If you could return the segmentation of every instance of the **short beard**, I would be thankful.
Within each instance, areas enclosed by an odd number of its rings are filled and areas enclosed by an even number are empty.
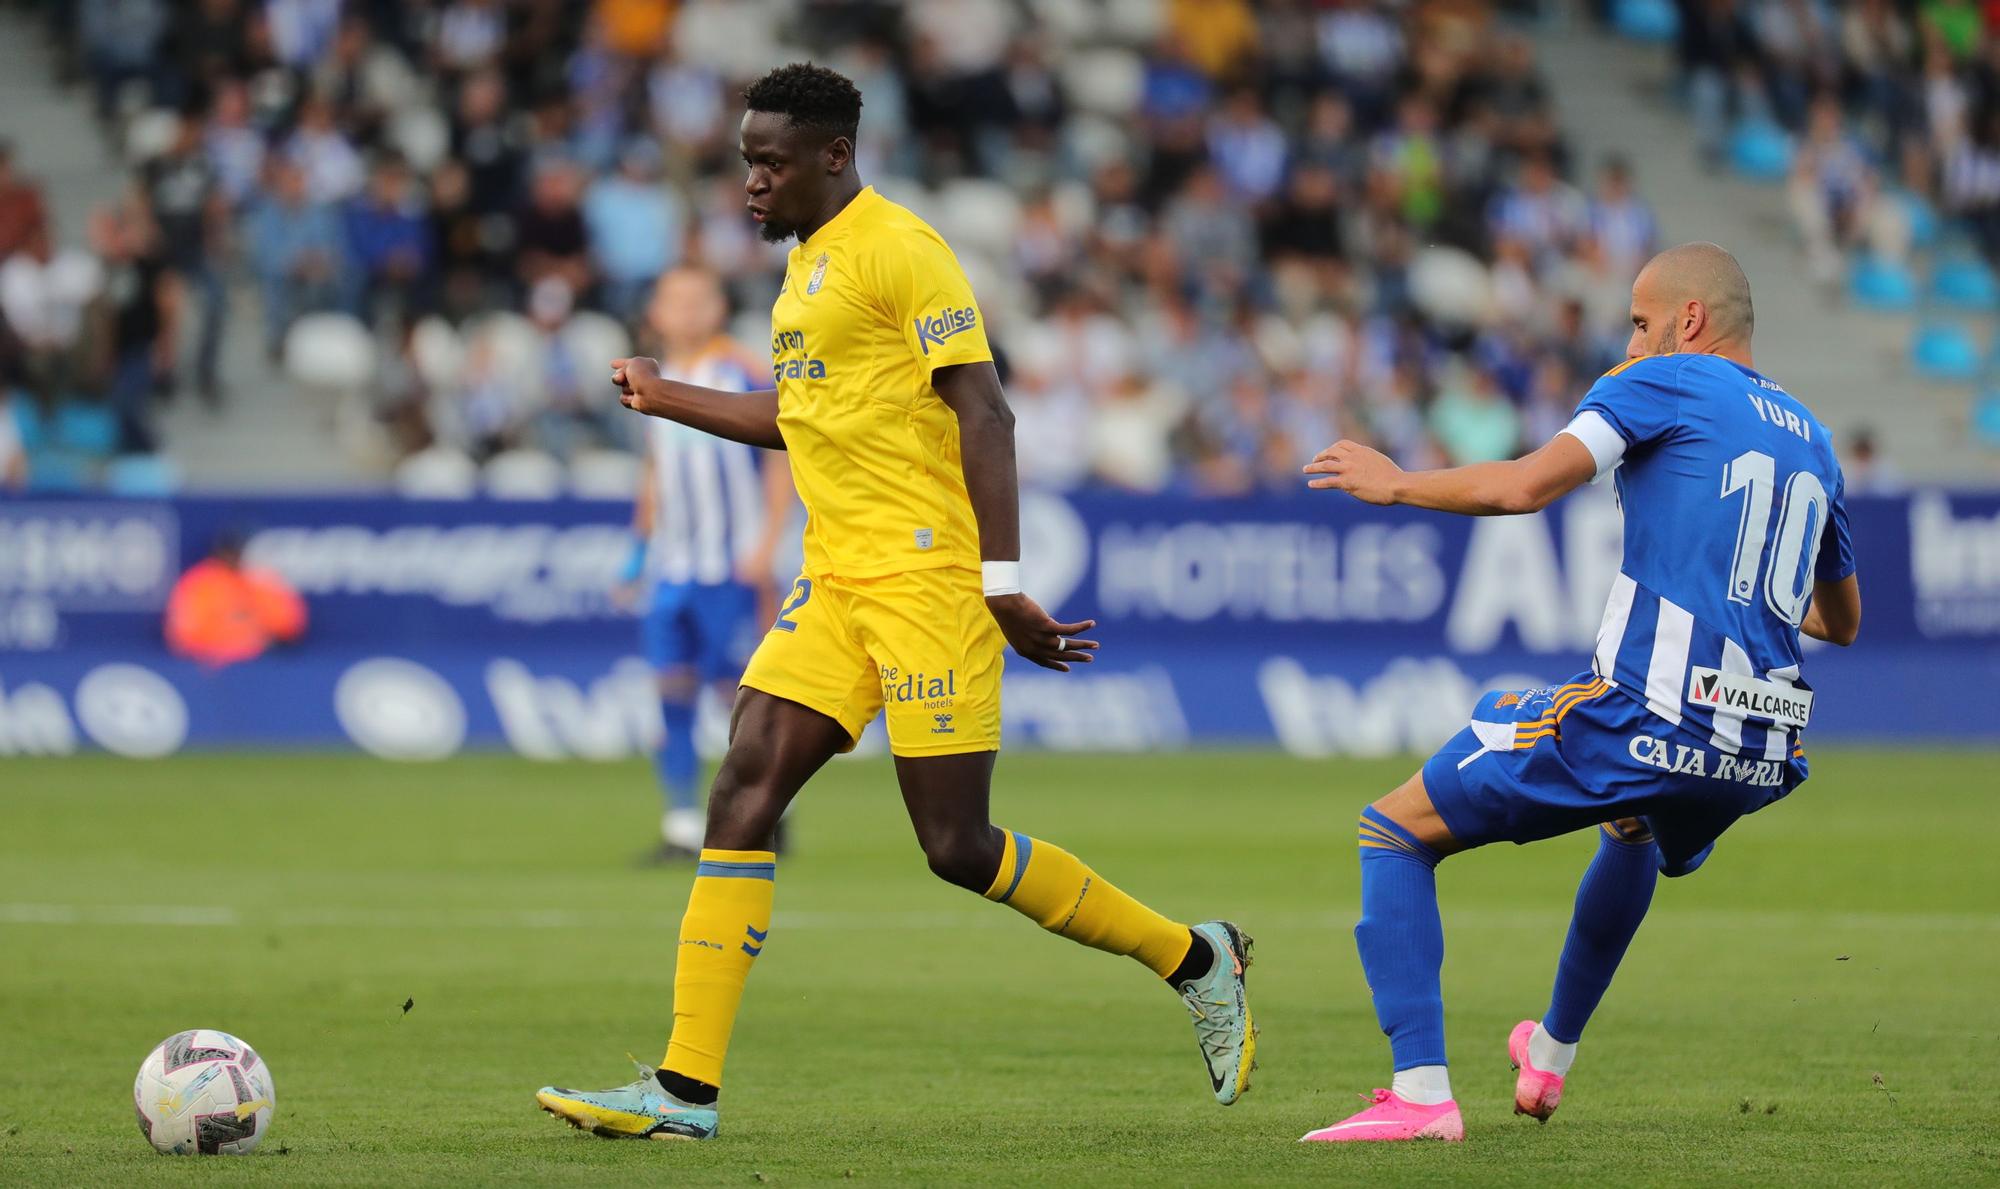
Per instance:
[[[790,225],[776,222],[768,217],[758,225],[758,235],[765,242],[773,244],[781,243],[793,237],[797,229]]]
[[[1680,343],[1677,326],[1670,326],[1662,332],[1660,336],[1652,346],[1652,354],[1657,355],[1668,355],[1677,353]]]

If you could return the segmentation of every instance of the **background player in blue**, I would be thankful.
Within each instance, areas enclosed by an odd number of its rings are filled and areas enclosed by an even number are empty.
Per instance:
[[[644,654],[657,673],[665,731],[655,760],[664,802],[660,858],[694,858],[702,847],[705,816],[697,801],[696,720],[703,687],[718,687],[728,707],[745,662],[774,611],[773,556],[784,536],[792,501],[789,476],[782,458],[661,419],[649,419],[634,518],[635,549],[626,576],[629,582],[651,584],[642,606],[641,634]],[[660,342],[663,375],[718,391],[747,392],[766,386],[768,366],[722,332],[728,304],[713,273],[683,266],[660,277],[646,316]]]
[[[1825,426],[1751,363],[1753,315],[1748,282],[1734,258],[1715,244],[1691,243],[1655,256],[1634,282],[1628,359],[1593,385],[1569,426],[1536,452],[1514,461],[1407,474],[1378,452],[1343,440],[1306,466],[1313,487],[1341,490],[1372,504],[1401,504],[1471,515],[1528,513],[1613,470],[1625,518],[1623,563],[1609,597],[1590,671],[1557,688],[1488,693],[1464,729],[1406,783],[1362,812],[1359,828],[1363,913],[1354,933],[1379,1020],[1392,1045],[1395,1079],[1359,1114],[1303,1137],[1316,1142],[1464,1138],[1446,1067],[1440,973],[1444,950],[1433,869],[1443,856],[1499,840],[1521,843],[1602,825],[1599,851],[1583,879],[1547,1015],[1515,1027],[1508,1050],[1517,1069],[1516,1110],[1544,1120],[1556,1109],[1577,1042],[1650,903],[1657,876],[1693,872],[1731,822],[1784,796],[1807,776],[1801,739],[1814,695],[1801,676],[1800,632],[1845,646],[1859,631],[1860,601],[1838,462]]]

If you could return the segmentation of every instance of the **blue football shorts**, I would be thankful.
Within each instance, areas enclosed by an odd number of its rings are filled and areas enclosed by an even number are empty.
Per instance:
[[[759,636],[756,592],[749,586],[734,581],[721,583],[658,583],[640,625],[642,649],[646,660],[657,670],[692,668],[703,682],[738,678]]]
[[[1803,749],[1793,742],[1781,757],[1766,758],[1762,748],[1733,755],[1653,714],[1641,701],[1589,673],[1563,685],[1529,690],[1488,692],[1478,703],[1468,724],[1424,764],[1421,777],[1446,828],[1467,848],[1501,840],[1522,844],[1625,818],[1643,818],[1660,846],[1664,874],[1685,875],[1703,863],[1717,838],[1738,819],[1784,797],[1807,777]]]

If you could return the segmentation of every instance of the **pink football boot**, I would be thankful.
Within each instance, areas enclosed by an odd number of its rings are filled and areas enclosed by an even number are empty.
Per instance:
[[[1409,1102],[1387,1089],[1375,1089],[1371,1106],[1339,1123],[1307,1133],[1300,1142],[1402,1141],[1428,1139],[1461,1142],[1464,1138],[1463,1119],[1455,1100],[1428,1106]]]
[[[1518,1074],[1515,1092],[1515,1112],[1533,1117],[1545,1123],[1557,1108],[1561,1100],[1564,1076],[1536,1069],[1531,1063],[1529,1055],[1529,1041],[1537,1026],[1535,1020],[1524,1020],[1514,1028],[1509,1037],[1508,1047],[1511,1064]]]

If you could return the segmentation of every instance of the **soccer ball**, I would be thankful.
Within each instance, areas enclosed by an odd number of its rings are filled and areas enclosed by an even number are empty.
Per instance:
[[[192,1029],[175,1034],[157,1045],[142,1063],[134,1083],[134,1101],[139,1127],[156,1149],[163,1154],[245,1155],[255,1149],[268,1129],[275,1110],[275,1094],[269,1068],[249,1045],[226,1032]]]

